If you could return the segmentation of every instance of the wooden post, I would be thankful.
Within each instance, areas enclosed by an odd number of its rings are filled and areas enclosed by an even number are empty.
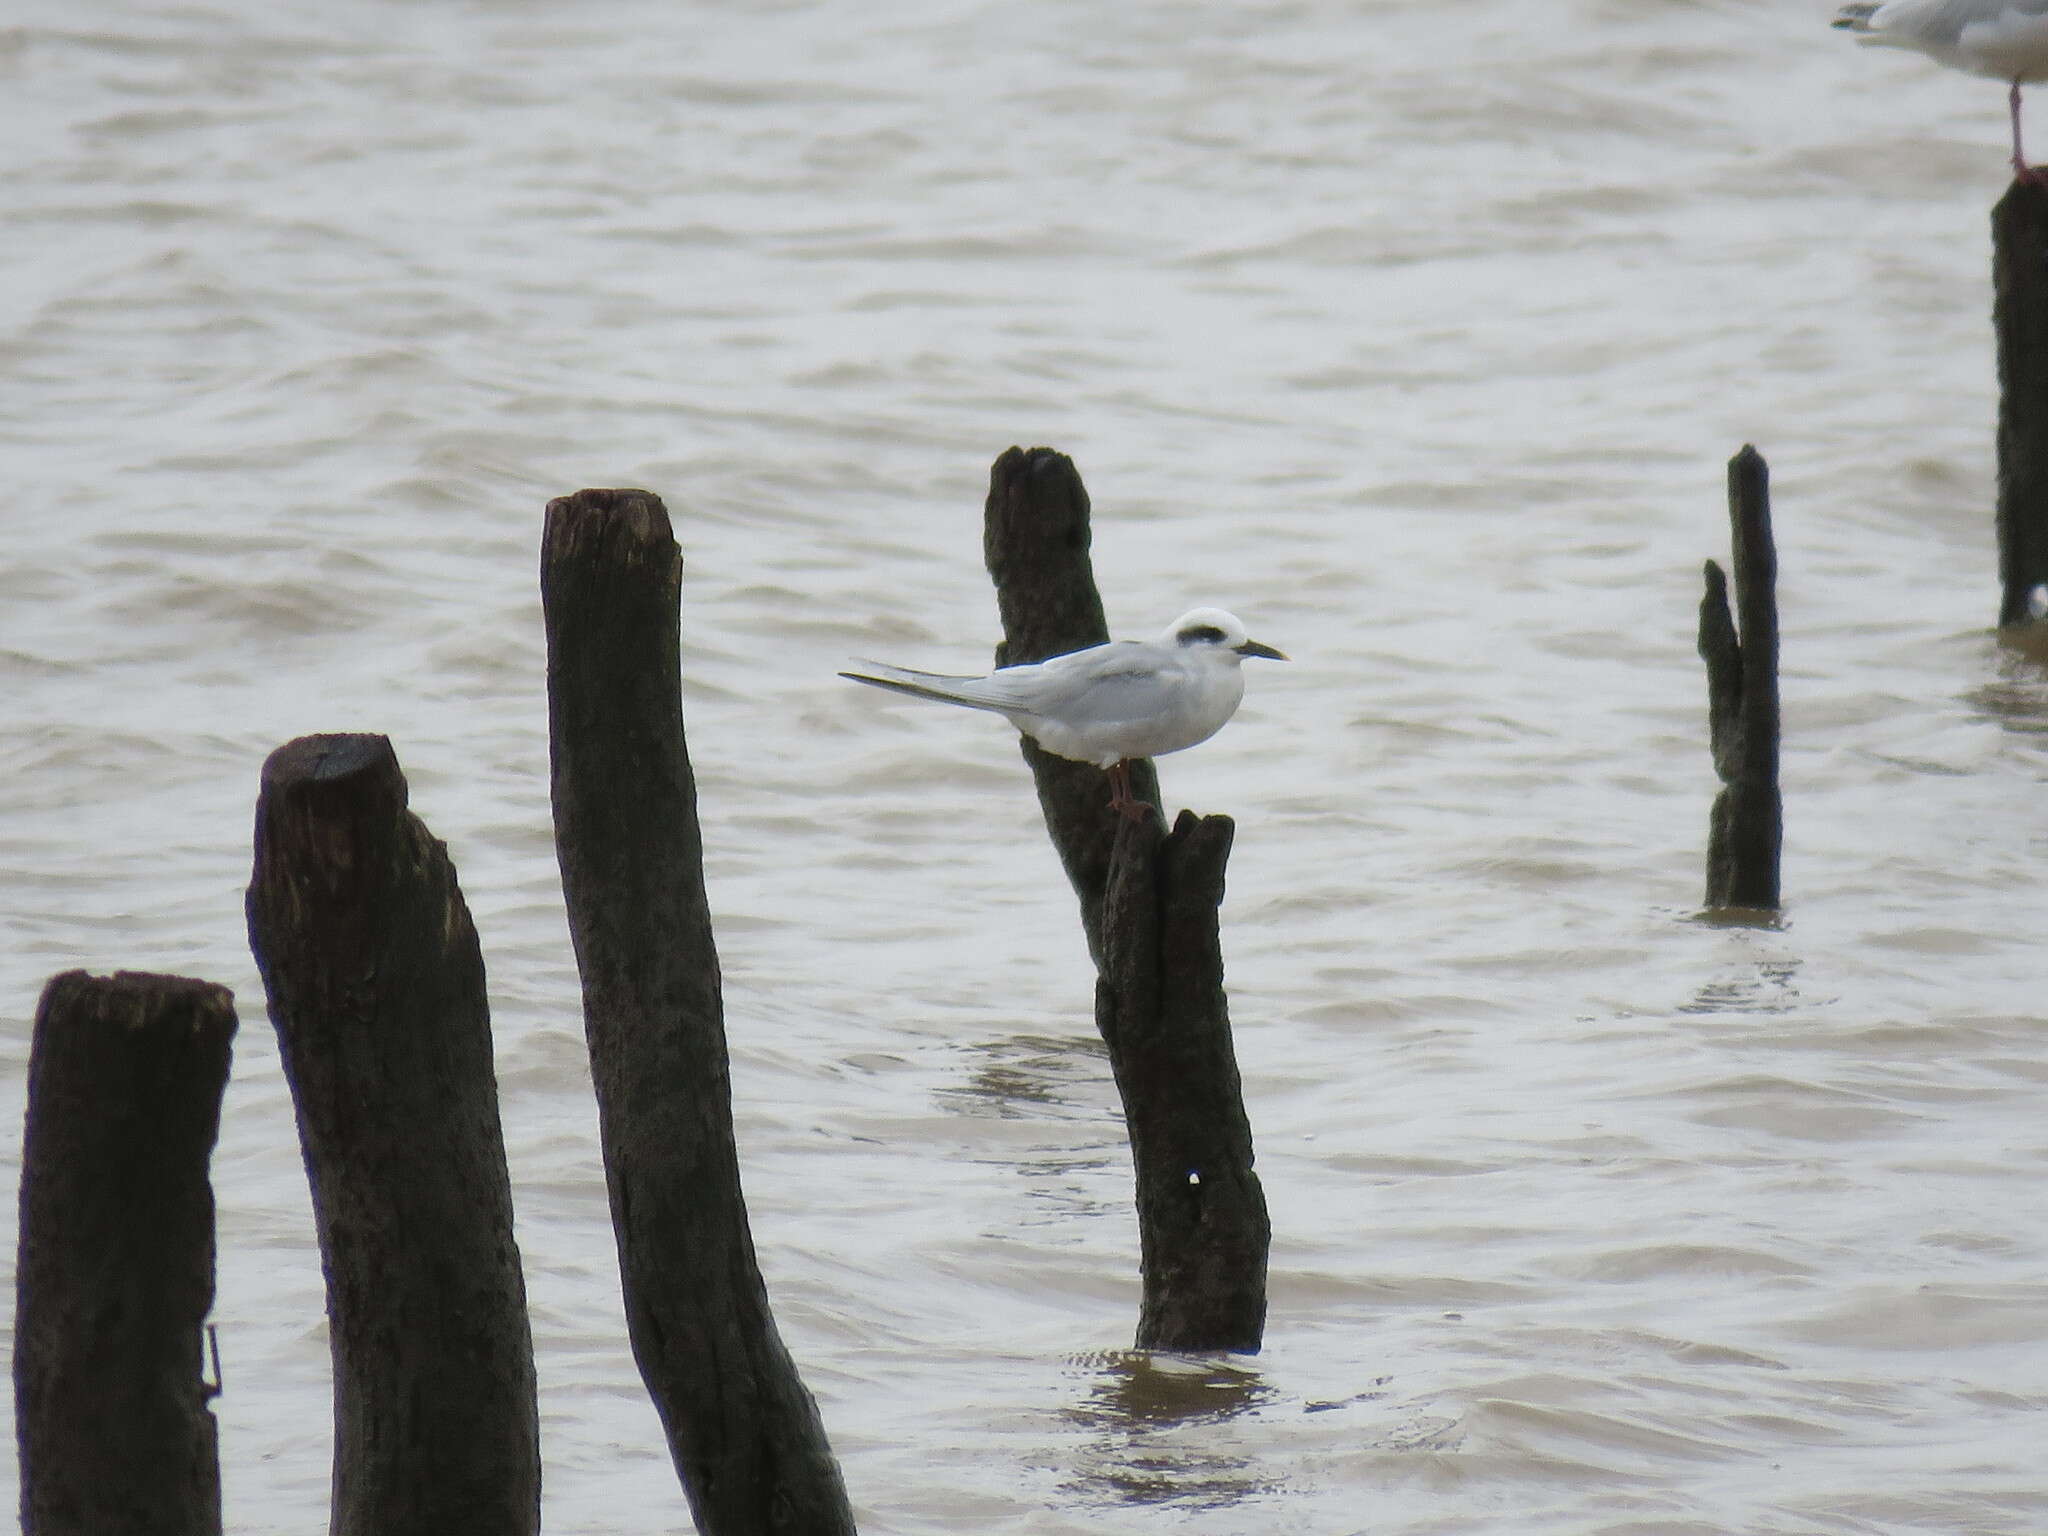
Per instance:
[[[1135,824],[1108,810],[1109,790],[1102,771],[1048,754],[1027,739],[1023,743],[1050,835],[1077,894],[1098,977],[1096,1009],[1130,1130],[1137,1186],[1144,1292],[1137,1342],[1142,1349],[1257,1351],[1262,1336],[1269,1229],[1229,1028],[1216,916],[1233,832],[1228,817],[1182,818],[1169,838],[1157,817]],[[1102,642],[1109,637],[1089,558],[1089,500],[1071,459],[1048,448],[1010,449],[995,460],[986,508],[984,550],[1006,633],[997,664],[1025,663]],[[1157,805],[1158,781],[1150,762],[1133,763],[1133,792]]]
[[[2016,178],[1992,213],[1994,308],[2000,398],[1997,437],[1997,530],[2001,586],[2000,627],[2024,623],[2034,616],[2029,599],[2035,588],[2048,583],[2048,187]]]
[[[854,1520],[818,1412],[775,1328],[750,1235],[735,1151],[718,963],[704,887],[694,784],[683,731],[679,679],[680,554],[662,501],[642,490],[586,490],[547,505],[540,578],[547,634],[552,782],[557,848],[583,991],[585,1018],[630,1339],[697,1523],[704,1536],[851,1536]]]
[[[1136,1172],[1143,1294],[1136,1344],[1140,1349],[1257,1351],[1263,1338],[1270,1222],[1258,1177],[1223,989],[1218,914],[1235,826],[1226,815],[1203,818],[1183,809],[1170,836],[1157,820],[1125,824],[1119,832],[1104,918],[1106,956],[1097,984],[1096,1013],[1125,1110]]]
[[[31,1039],[21,1189],[13,1372],[21,1465],[20,1516],[24,1536],[219,1536],[222,1519],[216,1424],[208,1403],[219,1386],[205,1381],[205,1323],[215,1286],[214,1202],[208,1176],[236,1024],[231,993],[205,981],[133,972],[97,978],[75,970],[52,978],[41,995]]]
[[[535,1374],[497,1101],[483,966],[477,938],[445,848],[407,808],[408,789],[388,740],[374,735],[304,736],[272,752],[262,771],[248,927],[295,1106],[327,1283],[336,1414],[332,1527],[333,1536],[500,1536],[537,1531],[540,1481]]]
[[[1705,592],[1700,606],[1698,648],[1709,674],[1711,752],[1723,786],[1712,807],[1707,858],[1706,905],[1711,908],[1779,909],[1782,806],[1779,779],[1780,716],[1778,684],[1778,620],[1775,597],[1776,557],[1770,522],[1767,464],[1752,446],[1745,446],[1727,465],[1739,634],[1729,606],[1726,579],[1715,561],[1705,562]]]
[[[1012,446],[992,466],[984,523],[984,560],[995,587],[1005,638],[995,650],[996,666],[1027,664],[1106,642],[1111,637],[1092,572],[1089,498],[1071,458],[1044,447],[1025,450]],[[1103,769],[1055,756],[1020,734],[1021,751],[1032,772],[1048,834],[1079,901],[1089,952],[1099,967],[1102,961],[1101,908],[1120,816],[1108,809],[1111,792]],[[1160,800],[1156,770],[1148,758],[1131,762],[1132,795],[1156,805]]]

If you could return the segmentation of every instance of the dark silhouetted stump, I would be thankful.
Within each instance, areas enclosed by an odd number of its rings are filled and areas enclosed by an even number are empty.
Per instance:
[[[1050,836],[1079,898],[1089,947],[1098,967],[1097,1016],[1125,1109],[1136,1174],[1144,1292],[1137,1342],[1142,1349],[1257,1351],[1262,1337],[1269,1230],[1228,1023],[1217,916],[1233,829],[1228,817],[1182,815],[1170,838],[1158,817],[1136,824],[1108,810],[1110,791],[1102,771],[1048,754],[1024,740]],[[1109,635],[1089,558],[1089,500],[1071,459],[1048,448],[1012,448],[993,465],[985,521],[985,560],[996,587],[1005,633],[997,664],[1031,662],[1103,642]],[[1149,760],[1133,763],[1133,792],[1157,805],[1159,781]]]
[[[231,993],[207,982],[135,972],[97,978],[78,970],[55,976],[44,989],[34,1022],[23,1149],[14,1359],[22,1530],[33,1536],[219,1536],[222,1520],[216,1426],[204,1377],[204,1328],[215,1285],[214,1203],[208,1176],[236,1023]]]
[[[1090,501],[1072,460],[1050,448],[1010,448],[993,463],[985,509],[984,560],[995,587],[1005,636],[994,657],[998,666],[1027,664],[1107,642],[1110,636],[1090,561]],[[1108,809],[1111,793],[1105,771],[1046,752],[1028,737],[1019,736],[1023,756],[1031,769],[1048,833],[1079,900],[1088,948],[1098,966],[1102,961],[1101,906],[1109,878],[1109,860],[1121,817]],[[1132,794],[1156,806],[1160,800],[1157,773],[1148,759],[1132,762]]]
[[[497,1101],[482,955],[445,848],[407,808],[407,787],[388,740],[371,734],[302,737],[274,751],[262,770],[248,926],[295,1105],[326,1276],[335,1390],[334,1536],[535,1532],[540,1479],[534,1367]]]
[[[1104,913],[1105,958],[1097,984],[1096,1011],[1125,1110],[1136,1172],[1143,1289],[1138,1348],[1256,1352],[1262,1337],[1270,1228],[1233,1049],[1222,972],[1218,917],[1234,827],[1230,818],[1181,812],[1170,836],[1155,819],[1125,826],[1119,837]]]
[[[540,575],[547,631],[552,782],[557,848],[583,990],[585,1018],[631,1343],[698,1525],[707,1536],[834,1536],[855,1526],[818,1412],[775,1328],[750,1235],[735,1152],[719,970],[704,887],[694,784],[683,732],[679,677],[680,554],[661,500],[641,490],[586,490],[548,504]]]
[[[1711,559],[1705,565],[1705,591],[1700,608],[1698,649],[1708,669],[1712,757],[1723,786],[1712,807],[1707,861],[1707,907],[1776,910],[1780,905],[1781,797],[1779,779],[1778,621],[1775,598],[1776,555],[1771,533],[1767,465],[1753,447],[1747,445],[1727,466],[1737,614],[1730,614],[1726,577]]]
[[[2048,580],[2048,188],[2016,179],[1992,211],[1994,308],[2000,394],[1997,439],[1997,529],[2002,592],[1999,622],[2002,627],[2030,620],[2030,593]]]

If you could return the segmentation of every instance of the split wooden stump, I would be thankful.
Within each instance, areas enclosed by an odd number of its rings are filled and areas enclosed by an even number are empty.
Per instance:
[[[1767,464],[1753,446],[1745,446],[1728,464],[1728,483],[1736,601],[1731,614],[1727,579],[1714,560],[1705,563],[1705,592],[1700,606],[1698,648],[1708,670],[1711,751],[1722,785],[1711,810],[1707,857],[1706,904],[1710,909],[1779,909],[1782,803],[1779,779],[1780,713],[1778,678],[1778,619],[1775,594],[1777,563],[1770,523]]]

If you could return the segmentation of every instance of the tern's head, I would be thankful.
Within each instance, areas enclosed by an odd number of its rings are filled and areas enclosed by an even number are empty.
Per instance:
[[[1185,649],[1210,648],[1220,653],[1230,653],[1235,660],[1247,657],[1288,660],[1284,654],[1269,646],[1249,638],[1243,624],[1233,615],[1219,608],[1205,607],[1192,610],[1175,621],[1161,638]]]

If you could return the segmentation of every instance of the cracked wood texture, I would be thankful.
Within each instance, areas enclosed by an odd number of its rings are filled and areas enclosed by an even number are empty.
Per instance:
[[[21,1188],[14,1355],[21,1525],[26,1536],[217,1536],[223,1526],[215,1423],[205,1376],[204,1329],[215,1286],[214,1202],[208,1176],[237,1021],[230,992],[208,982],[137,972],[97,978],[78,970],[53,977],[39,1000],[30,1049]]]
[[[540,576],[547,635],[552,783],[557,849],[583,992],[585,1022],[631,1342],[696,1521],[704,1536],[851,1536],[854,1519],[819,1414],[774,1326],[743,1203],[734,1138],[719,967],[703,880],[701,839],[681,708],[679,612],[682,560],[662,501],[644,490],[586,490],[548,504]]]

